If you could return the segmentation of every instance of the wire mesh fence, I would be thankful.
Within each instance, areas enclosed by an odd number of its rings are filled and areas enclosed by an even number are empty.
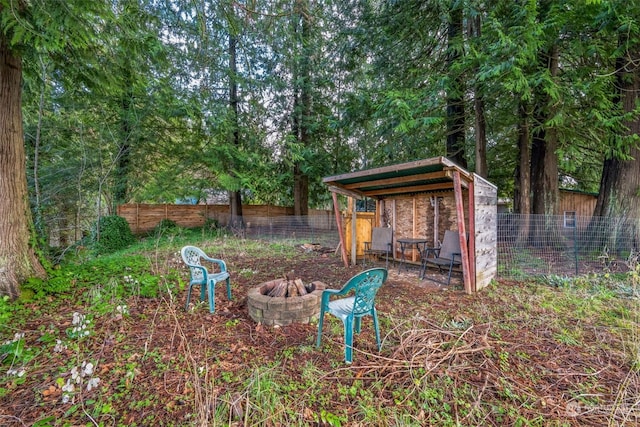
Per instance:
[[[506,278],[513,278],[542,275],[559,275],[570,276],[601,272],[618,272],[627,271],[630,265],[637,260],[640,241],[639,231],[640,219],[596,217],[505,214],[499,214],[497,231],[498,235],[498,276]]]
[[[248,217],[244,216],[244,228],[240,228],[229,226],[232,232],[237,235],[248,238],[269,240],[288,241],[295,244],[306,243],[331,248],[337,248],[340,241],[338,229],[334,218],[329,218],[323,215],[310,215],[308,216]]]
[[[523,278],[529,276],[552,275],[571,276],[594,273],[627,271],[632,260],[637,263],[640,250],[640,219],[571,216],[525,215],[508,213],[497,215],[497,254],[498,278]],[[245,238],[285,241],[295,244],[307,243],[335,249],[339,243],[339,233],[334,219],[328,221],[326,216],[283,216],[270,218],[244,217],[246,228],[231,231]]]

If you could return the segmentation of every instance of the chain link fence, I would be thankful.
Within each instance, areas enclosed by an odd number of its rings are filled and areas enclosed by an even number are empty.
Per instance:
[[[618,272],[628,271],[630,265],[636,265],[638,259],[640,240],[640,219],[596,217],[587,217],[567,215],[557,216],[540,215],[498,214],[498,276],[504,278],[517,278],[529,276],[548,275],[575,276],[589,273]]]

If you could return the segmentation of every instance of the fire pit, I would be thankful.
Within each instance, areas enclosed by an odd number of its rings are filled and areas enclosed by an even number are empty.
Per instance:
[[[248,308],[250,317],[256,322],[271,326],[282,326],[294,323],[307,323],[318,318],[322,293],[326,286],[323,282],[315,281],[305,285],[300,279],[293,279],[288,276],[282,279],[277,279],[265,282],[249,290],[248,295]]]

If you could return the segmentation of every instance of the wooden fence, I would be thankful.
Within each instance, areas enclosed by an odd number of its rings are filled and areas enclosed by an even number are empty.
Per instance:
[[[181,227],[192,228],[204,226],[206,219],[216,220],[220,226],[228,225],[230,214],[228,205],[188,205],[166,204],[124,204],[117,207],[117,214],[127,220],[134,234],[141,234],[150,232],[164,219],[172,220]],[[294,215],[293,208],[268,205],[242,205],[243,217],[249,227],[270,227],[275,219]],[[315,210],[309,209],[310,224],[315,228],[329,230],[335,228],[335,221],[331,210]]]

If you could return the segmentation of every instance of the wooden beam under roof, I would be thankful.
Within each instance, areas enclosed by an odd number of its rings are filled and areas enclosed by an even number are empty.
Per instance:
[[[336,193],[355,198],[359,200],[363,198],[364,197],[362,193],[354,191],[349,190],[339,186],[333,185],[328,185],[329,190],[334,193]]]
[[[416,181],[421,181],[439,179],[446,179],[450,177],[443,171],[412,175],[390,178],[380,179],[368,181],[364,181],[350,184],[345,184],[342,188],[351,189],[360,189],[364,187],[391,185],[409,183]]]
[[[453,190],[453,182],[446,182],[442,183],[410,186],[394,188],[388,188],[372,190],[370,191],[362,190],[362,193],[368,197],[372,197],[392,195],[405,194],[423,193],[435,191]]]
[[[463,173],[460,169],[453,167],[447,167],[443,169],[443,171],[447,177],[453,180],[454,174],[456,172],[458,172],[461,180],[461,184],[463,188],[468,188],[468,183],[473,180],[473,178],[471,174],[467,173]]]

